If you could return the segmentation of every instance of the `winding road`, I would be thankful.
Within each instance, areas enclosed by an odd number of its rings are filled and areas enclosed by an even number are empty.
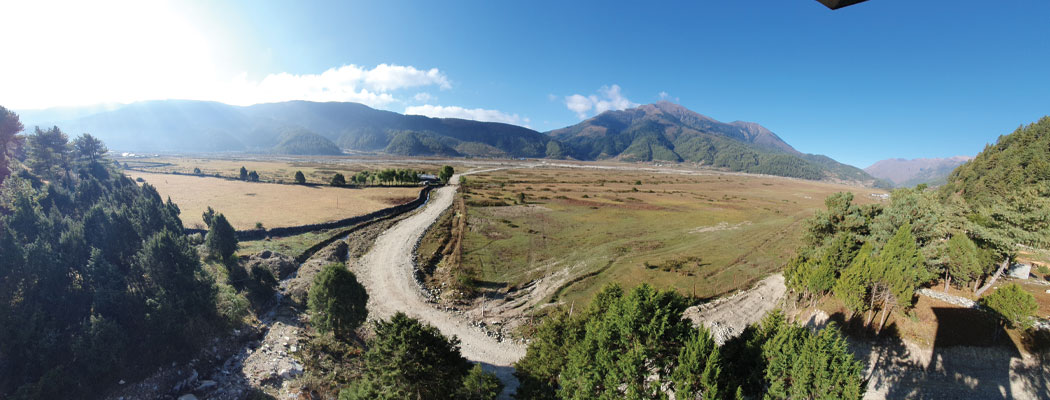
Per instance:
[[[370,318],[385,319],[399,311],[437,327],[445,336],[457,336],[461,342],[461,354],[469,360],[480,363],[487,371],[495,373],[505,384],[504,397],[516,388],[517,382],[513,375],[512,364],[525,355],[525,347],[518,343],[498,341],[471,325],[467,319],[438,309],[426,301],[419,286],[414,277],[414,248],[426,231],[451,204],[458,187],[460,175],[455,175],[450,180],[450,184],[432,191],[429,200],[419,212],[401,221],[379,236],[370,251],[362,257],[353,269],[369,293],[368,307]],[[463,174],[487,172],[492,170],[479,170]]]

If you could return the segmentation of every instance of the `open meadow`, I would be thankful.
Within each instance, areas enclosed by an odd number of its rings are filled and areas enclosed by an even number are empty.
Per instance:
[[[553,280],[555,286],[547,294],[547,302],[580,302],[590,298],[596,290],[613,281],[629,287],[647,282],[659,288],[673,288],[685,295],[706,299],[748,286],[764,276],[781,268],[793,255],[803,230],[803,221],[824,206],[824,197],[835,192],[853,191],[858,204],[880,201],[872,195],[882,190],[776,177],[689,170],[659,172],[623,166],[616,168],[515,168],[466,176],[453,209],[424,238],[419,251],[422,259],[429,259],[435,251],[447,252],[436,271],[453,270],[471,277],[476,288],[520,287],[536,280]],[[467,215],[463,224],[457,216]],[[454,272],[452,278],[463,282]]]
[[[409,202],[418,196],[420,187],[389,187],[339,188],[327,186],[288,185],[258,182],[247,182],[203,176],[181,175],[126,171],[134,179],[140,178],[156,187],[163,199],[170,198],[180,207],[183,224],[187,227],[203,227],[201,216],[208,206],[226,216],[234,227],[239,230],[254,229],[259,222],[266,228],[271,228],[328,222],[365,214],[392,206]]]
[[[188,156],[118,157],[114,158],[122,165],[126,164],[130,169],[149,172],[193,174],[195,169],[199,169],[201,175],[237,178],[241,167],[245,167],[249,171],[257,171],[262,182],[293,183],[296,170],[303,172],[307,183],[318,184],[328,184],[334,174],[341,173],[347,178],[361,171],[391,168],[416,170],[437,175],[442,165],[439,161],[425,159],[399,160],[355,158],[328,156],[283,157],[275,156],[230,156],[226,157]]]

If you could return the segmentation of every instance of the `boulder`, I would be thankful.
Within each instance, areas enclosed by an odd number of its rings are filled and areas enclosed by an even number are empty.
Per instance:
[[[251,271],[253,268],[260,267],[270,271],[277,279],[283,279],[294,272],[298,266],[294,258],[268,250],[249,256],[245,263],[245,269]]]

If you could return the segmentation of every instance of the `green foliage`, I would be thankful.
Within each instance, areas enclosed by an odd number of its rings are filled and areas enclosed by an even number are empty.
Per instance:
[[[375,337],[370,342],[364,358],[364,370],[360,379],[356,380],[338,394],[341,400],[357,399],[364,400],[387,399],[454,399],[471,367],[470,363],[459,354],[459,339],[445,337],[434,327],[398,312],[388,321],[375,321]]]
[[[678,356],[678,364],[672,373],[676,398],[687,399],[699,398],[706,399],[717,399],[721,397],[719,391],[719,380],[722,368],[718,346],[705,328],[701,327],[692,331]]]
[[[587,398],[608,396],[619,393],[631,398],[650,398],[658,394],[663,383],[668,382],[670,373],[675,368],[679,351],[692,327],[680,317],[686,306],[686,300],[676,292],[670,291],[659,292],[644,284],[626,294],[617,286],[610,286],[598,295],[588,311],[589,316],[585,326],[585,334],[569,352],[566,364],[561,374],[559,396],[563,398]],[[655,369],[657,376],[655,380],[649,377]]]
[[[214,221],[216,213],[209,205],[202,214],[202,219],[206,226],[210,228]]]
[[[1050,163],[1048,159],[1050,151],[1050,117],[1044,117],[1033,124],[1022,126],[1009,135],[1000,136],[996,144],[988,146],[971,161],[957,168],[950,176],[947,184],[941,189],[945,193],[958,193],[969,203],[979,205],[991,205],[1017,191],[1018,188],[1036,185],[1050,180]]]
[[[294,180],[296,184],[304,184],[306,183],[306,179],[304,174],[300,171],[296,171],[295,175],[294,176]]]
[[[248,173],[247,169],[243,166],[242,166],[239,171],[239,179],[242,180],[246,181],[248,178]]]
[[[834,294],[846,307],[853,314],[865,311],[869,308],[869,292],[872,282],[872,276],[874,265],[877,260],[873,253],[873,246],[867,242],[859,251],[849,266],[844,270],[834,286]]]
[[[113,165],[94,162],[70,163],[73,151],[57,128],[32,135],[33,172],[6,179],[0,189],[0,294],[0,352],[3,356],[0,397],[23,398],[57,398],[94,397],[121,377],[134,377],[180,355],[196,352],[202,338],[221,321],[216,312],[214,287],[203,278],[199,256],[184,234],[176,205],[163,202],[152,185],[140,185],[111,169]]]
[[[439,178],[440,178],[442,182],[448,182],[449,179],[454,175],[454,171],[453,167],[447,165],[442,167],[439,174]]]
[[[680,316],[687,303],[682,296],[672,291],[657,291],[647,285],[642,285],[625,294],[618,286],[610,285],[597,294],[586,312],[574,317],[559,312],[549,316],[536,332],[524,358],[517,363],[515,373],[521,383],[516,397],[521,399],[588,398],[607,398],[611,396],[633,398],[660,398],[663,386],[679,392],[711,397],[719,394],[719,372],[717,347],[705,329],[694,329]]]
[[[947,243],[948,260],[947,263],[946,274],[956,282],[965,285],[981,275],[983,271],[979,262],[978,253],[978,249],[972,240],[971,240],[964,234],[960,233],[952,236]]]
[[[494,375],[483,371],[480,364],[475,364],[464,378],[462,385],[455,396],[456,399],[463,400],[493,400],[497,399],[504,386],[500,380]]]
[[[864,382],[862,378],[863,365],[849,350],[845,339],[835,325],[833,322],[814,335],[808,329],[793,325],[782,325],[772,337],[762,346],[763,354],[767,361],[765,376],[769,386],[764,399],[859,399],[863,397],[864,389]]]
[[[368,295],[363,287],[357,280],[355,276],[343,263],[326,265],[315,277],[308,295],[308,306],[311,312],[311,325],[320,332],[332,332],[338,337],[347,337],[366,320]]]
[[[914,293],[920,284],[930,279],[923,267],[924,261],[913,236],[910,224],[905,224],[899,228],[897,232],[883,248],[880,253],[871,276],[872,281],[881,286],[883,298],[887,300],[892,299],[898,307],[906,308],[910,307]]]
[[[258,182],[260,177],[257,171],[252,171],[248,173],[247,180],[250,182]]]
[[[103,142],[89,134],[85,133],[75,139],[72,144],[74,157],[79,161],[90,162],[98,161],[108,150]]]
[[[37,175],[45,179],[53,179],[58,177],[68,169],[70,157],[68,137],[56,126],[45,130],[36,127],[33,134],[28,135],[26,139],[27,151],[26,165]]]
[[[282,134],[279,138],[278,144],[273,148],[273,152],[277,154],[292,155],[338,155],[342,154],[342,150],[337,145],[327,138],[312,132],[304,130],[294,130]]]
[[[332,186],[336,186],[337,187],[346,185],[346,181],[344,175],[340,173],[336,173],[331,179],[330,181],[330,185]]]
[[[515,376],[519,379],[520,385],[515,396],[520,399],[556,399],[559,377],[565,365],[570,349],[575,347],[584,334],[585,319],[581,318],[570,318],[567,312],[556,312],[547,316],[531,338],[526,355],[515,364]]]
[[[1011,283],[1000,287],[990,294],[985,296],[980,299],[981,306],[993,312],[1007,327],[1027,329],[1033,325],[1033,317],[1038,309],[1038,305],[1034,297],[1029,293],[1023,290],[1019,285]]]
[[[24,127],[18,115],[12,111],[0,106],[0,183],[3,183],[6,178],[11,175],[11,167],[12,159],[16,152],[22,145],[24,138],[18,134],[23,131]]]
[[[205,247],[208,253],[209,258],[226,262],[229,262],[239,246],[236,237],[236,231],[222,213],[215,215],[210,225],[210,229],[205,237]],[[205,215],[209,214],[206,210]]]

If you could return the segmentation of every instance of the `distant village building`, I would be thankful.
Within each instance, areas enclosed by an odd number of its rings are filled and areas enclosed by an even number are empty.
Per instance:
[[[439,179],[436,175],[428,174],[417,174],[417,178],[421,184],[431,184],[438,183]]]
[[[890,198],[890,194],[882,193],[871,193],[870,196],[877,199],[884,200],[888,199]]]

